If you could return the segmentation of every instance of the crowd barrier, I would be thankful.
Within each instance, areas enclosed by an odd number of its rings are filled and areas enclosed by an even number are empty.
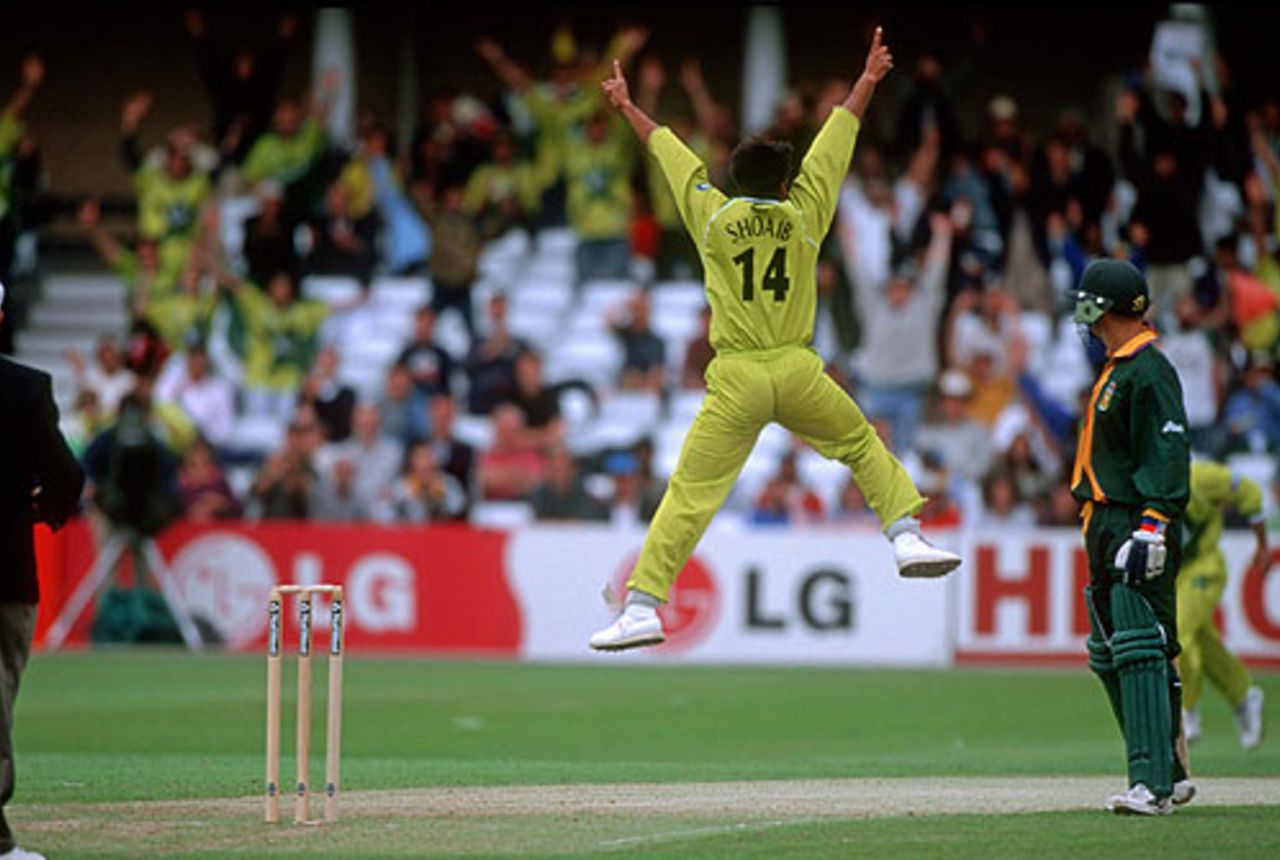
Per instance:
[[[1018,532],[961,530],[933,535],[941,543],[964,553],[961,571],[943,580],[901,580],[895,573],[888,544],[873,530],[711,528],[663,609],[669,642],[658,648],[620,655],[598,656],[585,647],[588,636],[612,617],[601,593],[608,584],[619,594],[645,536],[642,531],[590,525],[543,525],[502,532],[458,526],[398,527],[271,522],[258,524],[176,525],[158,539],[159,548],[195,614],[215,628],[228,649],[263,649],[267,632],[266,596],[273,584],[331,582],[346,586],[348,645],[353,652],[458,655],[542,661],[582,661],[823,664],[936,667],[957,664],[1083,664],[1088,619],[1080,591],[1088,576],[1077,531],[1036,529]],[[1251,533],[1228,533],[1223,543],[1231,576],[1218,618],[1227,643],[1254,665],[1280,667],[1280,572],[1245,571],[1254,544]],[[95,539],[88,522],[77,521],[55,535],[39,533],[42,599],[36,645],[94,559]],[[69,643],[86,643],[90,612],[73,629]]]

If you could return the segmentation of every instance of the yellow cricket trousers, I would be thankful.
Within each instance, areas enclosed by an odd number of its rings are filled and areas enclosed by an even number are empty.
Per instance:
[[[1214,613],[1225,589],[1227,573],[1224,558],[1220,551],[1185,561],[1177,581],[1177,630],[1182,649],[1178,664],[1183,686],[1183,704],[1187,710],[1195,708],[1203,692],[1205,677],[1222,692],[1233,707],[1243,702],[1250,682],[1248,671],[1241,661],[1227,649],[1214,622]]]
[[[764,426],[774,420],[803,439],[825,457],[844,463],[883,527],[920,510],[924,502],[900,462],[889,451],[850,396],[825,373],[822,359],[809,348],[787,347],[767,351],[718,355],[707,368],[707,395],[686,436],[677,466],[652,522],[628,587],[667,601],[670,588],[713,517],[724,502]]]

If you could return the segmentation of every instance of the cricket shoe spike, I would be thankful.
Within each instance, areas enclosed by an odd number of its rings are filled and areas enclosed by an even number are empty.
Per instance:
[[[589,643],[591,648],[600,651],[619,651],[659,644],[666,640],[660,619],[654,608],[632,604],[626,608],[612,624],[591,636]]]
[[[1185,708],[1182,712],[1182,723],[1186,741],[1189,744],[1194,743],[1200,739],[1202,731],[1201,720],[1201,716],[1198,709],[1185,710]]]
[[[906,578],[934,578],[944,576],[959,566],[961,562],[960,556],[933,546],[915,532],[904,532],[897,535],[892,541],[895,558],[900,576]]]
[[[1190,779],[1185,779],[1174,783],[1172,793],[1170,800],[1174,806],[1182,806],[1192,801],[1196,795],[1197,789]]]
[[[1113,796],[1107,801],[1106,810],[1119,815],[1142,815],[1151,816],[1172,814],[1173,806],[1169,798],[1159,799],[1142,783],[1137,783],[1125,793]]]
[[[1239,731],[1240,745],[1247,750],[1252,750],[1259,746],[1263,737],[1264,722],[1263,717],[1264,695],[1263,690],[1255,686],[1248,689],[1244,701],[1236,709],[1236,718]]]

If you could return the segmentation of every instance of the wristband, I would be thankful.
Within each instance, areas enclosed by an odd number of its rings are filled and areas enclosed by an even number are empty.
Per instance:
[[[1155,511],[1149,509],[1144,512],[1139,525],[1139,531],[1151,534],[1160,537],[1164,535],[1167,525],[1167,519]]]

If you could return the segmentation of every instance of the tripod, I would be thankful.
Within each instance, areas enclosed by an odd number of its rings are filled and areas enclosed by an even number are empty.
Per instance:
[[[159,584],[164,598],[178,626],[183,639],[189,650],[201,650],[203,642],[180,590],[152,537],[141,535],[131,530],[113,529],[106,543],[83,580],[49,629],[45,641],[48,650],[57,650],[66,639],[76,621],[116,568],[126,549],[131,550],[137,567],[139,556]],[[143,570],[137,569],[134,575],[143,576]]]

